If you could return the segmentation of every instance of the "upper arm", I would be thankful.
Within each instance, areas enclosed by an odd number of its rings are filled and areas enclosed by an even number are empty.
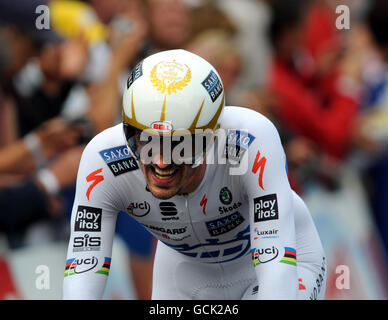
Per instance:
[[[112,249],[117,213],[119,209],[119,201],[113,185],[110,180],[110,176],[104,162],[93,145],[87,145],[82,156],[77,177],[76,193],[72,210],[70,228],[70,236],[67,254],[63,294],[64,299],[101,299],[109,272]]]
[[[251,113],[249,119],[246,120],[247,129],[255,138],[244,156],[247,163],[247,169],[241,180],[249,202],[249,216],[250,220],[252,259],[259,282],[259,298],[281,298],[292,299],[296,297],[297,290],[295,225],[293,207],[293,197],[286,170],[286,158],[278,132],[274,125],[266,118],[259,114]]]

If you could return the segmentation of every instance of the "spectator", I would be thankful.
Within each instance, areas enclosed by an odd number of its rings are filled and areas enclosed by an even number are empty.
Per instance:
[[[61,26],[66,29],[69,20],[59,16],[64,11],[59,11],[60,6],[65,6],[70,10],[76,10],[82,7],[82,12],[86,11],[92,14],[94,8],[99,19],[105,24],[106,38],[90,44],[90,53],[92,58],[88,67],[93,70],[92,75],[102,65],[107,67],[97,72],[99,78],[87,87],[89,104],[86,114],[91,120],[97,133],[114,124],[120,110],[121,92],[128,76],[129,69],[134,66],[142,55],[147,31],[147,26],[143,17],[143,9],[139,1],[118,0],[106,6],[107,1],[91,0],[92,7],[72,1],[62,1],[52,6],[58,10],[58,19],[67,21],[66,25]],[[122,238],[128,250],[130,275],[137,295],[137,299],[150,299],[152,283],[153,249],[153,236],[140,227],[124,212],[119,213],[116,234]],[[88,34],[88,30],[82,31],[82,26],[71,36],[76,37],[83,33]],[[99,21],[93,21],[94,28],[99,25]],[[103,55],[96,51],[106,51]],[[71,16],[78,16],[74,12]],[[92,57],[97,56],[97,61]]]
[[[241,71],[232,90],[231,94],[232,102],[229,98],[230,103],[238,105],[242,101],[246,101],[244,96],[264,87],[268,68],[271,51],[271,47],[267,35],[267,30],[270,19],[270,7],[266,1],[262,0],[242,0],[238,1],[230,0],[218,0],[214,3],[228,18],[235,28],[235,45],[240,52],[242,62]]]
[[[352,140],[355,134],[355,121],[358,111],[360,99],[360,93],[358,85],[358,80],[342,73],[340,66],[341,61],[334,59],[324,68],[307,68],[311,65],[303,53],[302,43],[303,35],[302,30],[310,28],[304,24],[306,3],[299,1],[273,1],[273,16],[270,28],[270,35],[274,50],[274,56],[268,80],[270,89],[276,98],[275,113],[282,123],[289,131],[307,138],[314,142],[324,154],[337,159],[343,159],[352,145]],[[325,57],[321,54],[320,58],[326,62]]]
[[[6,20],[7,25],[2,30],[0,39],[15,40],[7,50],[16,50],[5,56],[13,58],[12,63],[3,63],[8,67],[1,72],[3,95],[7,100],[6,104],[1,101],[0,108],[9,120],[3,136],[9,136],[0,152],[3,157],[0,166],[0,171],[8,175],[12,174],[13,181],[9,180],[0,190],[0,206],[3,213],[0,218],[0,231],[8,234],[11,247],[26,245],[23,239],[24,231],[37,222],[47,220],[57,223],[65,217],[66,204],[70,201],[66,197],[73,196],[67,191],[73,187],[84,142],[97,133],[114,124],[119,108],[121,74],[127,75],[127,68],[135,63],[147,28],[144,22],[136,19],[140,14],[132,6],[126,6],[127,11],[116,8],[117,12],[110,17],[111,24],[106,28],[99,24],[102,33],[111,29],[109,40],[110,54],[101,57],[107,62],[105,70],[96,68],[89,74],[84,74],[95,52],[91,48],[97,41],[104,42],[106,34],[97,39],[90,29],[79,30],[72,34],[64,32],[60,14],[76,6],[76,1],[54,1],[50,3],[55,29],[61,31],[62,38],[53,33],[53,42],[45,39],[41,43],[28,33],[21,32],[18,18],[29,13],[31,29],[36,30],[31,18],[35,19],[35,7],[43,2],[31,1],[30,6],[15,8],[10,4],[3,9],[4,16],[8,16],[12,8],[15,20]],[[124,239],[131,253],[130,262],[133,278],[139,299],[149,299],[151,293],[153,245],[151,236],[137,232],[136,240],[142,239],[144,246],[136,246],[133,236],[127,236],[136,231],[136,227],[128,223],[129,217],[121,214],[121,228],[118,232]],[[129,34],[122,28],[123,14],[128,14],[133,22]],[[20,208],[14,204],[28,201],[30,205]],[[70,5],[63,12],[57,8],[61,6]],[[85,9],[88,5],[77,2]],[[98,78],[93,78],[90,74],[98,74]],[[125,0],[120,3],[136,3]],[[23,55],[18,52],[23,47]],[[122,15],[116,20],[118,12]],[[41,36],[42,30],[36,34]]]
[[[381,234],[385,249],[388,258],[388,218],[387,214],[388,202],[388,194],[387,190],[388,172],[388,103],[388,37],[386,31],[388,27],[388,3],[385,1],[375,0],[370,8],[365,20],[372,39],[373,47],[376,51],[376,55],[372,55],[372,59],[365,59],[364,72],[367,88],[364,109],[365,113],[364,128],[368,135],[378,146],[377,151],[369,155],[369,167],[365,173],[369,193],[371,200],[373,210],[375,214],[376,224]],[[372,72],[372,76],[365,76]],[[377,72],[373,72],[377,68]]]
[[[4,232],[7,234],[11,248],[27,245],[23,240],[24,233],[29,226],[43,220],[58,221],[62,220],[64,216],[63,207],[60,191],[70,185],[76,178],[78,168],[78,164],[81,156],[82,148],[78,147],[69,150],[61,157],[52,162],[48,167],[40,170],[34,175],[8,186],[0,188],[0,208],[2,213],[0,216],[0,232]]]
[[[229,35],[235,36],[238,30],[236,26],[226,13],[221,9],[212,1],[202,1],[197,5],[193,5],[190,10],[190,21],[191,19],[190,37],[188,38],[192,39],[201,33],[210,30],[221,30]]]
[[[227,97],[237,77],[241,70],[241,59],[239,51],[236,48],[234,44],[233,37],[223,30],[206,30],[199,34],[190,41],[186,47],[186,49],[200,56],[208,61],[217,68],[223,81],[225,92]]]
[[[190,12],[190,8],[181,0],[146,0],[146,17],[149,24],[149,49],[148,54],[163,50],[181,48],[189,39],[191,27]]]
[[[35,130],[19,140],[0,149],[0,174],[9,173],[23,173],[28,174],[44,165],[50,159],[55,155],[64,151],[75,145],[78,140],[80,133],[79,127],[72,125],[68,125],[62,118],[54,118],[49,120]]]

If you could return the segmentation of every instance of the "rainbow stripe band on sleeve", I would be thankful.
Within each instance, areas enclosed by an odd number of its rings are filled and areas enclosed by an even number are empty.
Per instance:
[[[279,262],[289,264],[295,266],[296,266],[296,251],[294,248],[286,247],[285,248],[285,252],[283,257],[281,261]]]
[[[102,268],[95,272],[98,274],[108,275],[106,276],[110,275],[109,274],[111,262],[111,258],[109,257],[105,257],[103,266],[102,267]]]
[[[254,248],[252,249],[251,250],[252,259],[253,265],[255,267],[262,263],[259,260],[259,254],[257,248]]]
[[[75,258],[73,258],[66,260],[66,262],[64,276],[65,277],[72,275],[74,275],[74,269],[77,264],[77,261],[76,263]]]

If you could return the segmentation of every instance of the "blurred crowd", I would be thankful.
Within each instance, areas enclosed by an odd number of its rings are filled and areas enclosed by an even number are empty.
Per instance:
[[[120,121],[122,92],[130,70],[144,57],[161,50],[184,48],[205,58],[215,66],[223,79],[226,95],[226,104],[249,107],[269,117],[278,128],[287,154],[289,178],[294,189],[302,196],[311,181],[334,191],[338,188],[338,169],[349,165],[361,173],[375,221],[384,244],[388,249],[388,188],[385,184],[388,178],[388,2],[384,0],[112,0],[22,0],[16,1],[0,0],[0,230],[11,249],[30,245],[33,241],[30,230],[38,221],[48,224],[49,236],[40,238],[53,241],[66,239],[78,166],[83,148],[93,136]],[[138,231],[121,231],[131,254],[131,267],[138,280],[139,298],[148,298],[152,268],[153,240],[132,223],[124,220],[119,224]],[[38,28],[37,19],[49,19],[49,28]],[[348,15],[335,11],[340,4],[350,8]],[[349,19],[349,28],[338,23],[338,18]],[[46,5],[49,11],[36,11],[40,4]]]

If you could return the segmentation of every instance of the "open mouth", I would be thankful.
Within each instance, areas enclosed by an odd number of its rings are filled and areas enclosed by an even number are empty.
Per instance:
[[[153,179],[156,184],[163,185],[167,185],[171,183],[176,179],[177,175],[177,172],[180,170],[177,168],[161,169],[157,167],[153,166],[150,166],[152,175],[151,173]]]

